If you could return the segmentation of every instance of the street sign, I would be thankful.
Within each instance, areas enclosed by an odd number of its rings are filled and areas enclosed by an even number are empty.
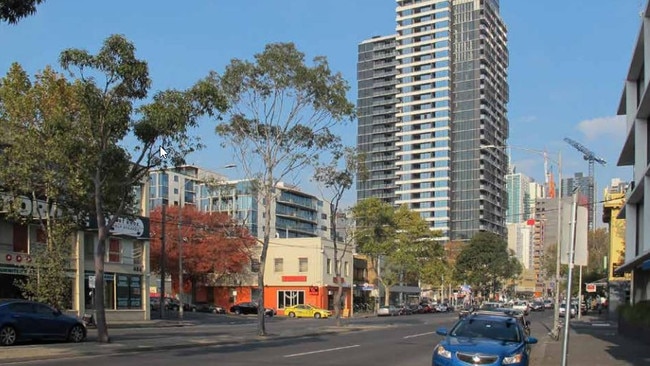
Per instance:
[[[89,276],[88,278],[89,288],[93,289],[95,288],[95,284],[96,278],[95,276]]]
[[[596,292],[596,285],[594,284],[586,284],[586,292],[592,293]]]

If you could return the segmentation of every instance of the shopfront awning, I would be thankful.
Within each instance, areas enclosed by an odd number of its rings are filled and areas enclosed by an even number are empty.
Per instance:
[[[615,273],[623,273],[632,272],[636,268],[643,265],[645,261],[650,260],[650,251],[644,253],[639,255],[630,261],[625,263],[614,270]]]

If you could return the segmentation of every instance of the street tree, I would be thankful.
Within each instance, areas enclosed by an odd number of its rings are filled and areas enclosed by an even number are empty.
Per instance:
[[[230,106],[227,120],[217,126],[216,133],[223,138],[223,145],[232,147],[242,168],[255,187],[262,210],[263,226],[258,283],[260,293],[259,306],[264,306],[264,275],[269,242],[271,235],[272,202],[275,202],[279,183],[299,175],[318,160],[321,153],[340,147],[340,137],[333,132],[332,128],[353,117],[354,107],[347,99],[348,84],[341,74],[332,72],[325,57],[320,56],[313,59],[313,67],[305,64],[305,55],[297,49],[293,43],[273,43],[266,46],[263,52],[256,54],[253,61],[232,59],[220,79],[221,85]],[[258,335],[266,335],[264,312],[258,312]]]
[[[39,5],[45,1],[43,0],[0,0],[0,21],[4,21],[10,24],[16,24],[22,19],[35,13],[37,5]]]
[[[377,288],[380,284],[383,286],[391,280],[390,275],[384,280],[384,268],[392,268],[390,266],[382,264],[382,258],[386,257],[395,247],[395,228],[394,215],[395,211],[392,205],[375,197],[371,197],[357,202],[352,209],[353,217],[355,221],[355,241],[358,253],[365,255],[368,259],[377,279]]]
[[[345,214],[341,214],[340,207],[341,201],[345,193],[353,186],[355,175],[359,174],[363,174],[361,161],[355,149],[347,147],[340,151],[334,151],[332,162],[326,165],[318,165],[315,170],[315,180],[323,185],[329,192],[331,236],[334,250],[335,266],[335,277],[338,279],[337,284],[337,290],[334,296],[334,311],[337,326],[341,326],[341,299],[343,291],[342,270],[343,258],[350,249],[351,241],[347,240],[347,234],[339,239],[339,232],[342,231],[348,233],[349,228],[345,227],[340,231],[338,225],[340,219],[346,226],[350,225]]]
[[[189,285],[195,290],[197,282],[217,282],[228,276],[240,273],[249,263],[249,252],[254,249],[256,242],[247,230],[238,224],[227,214],[218,212],[211,213],[200,211],[193,206],[187,205],[181,209],[177,206],[166,209],[167,219],[163,220],[161,206],[154,209],[149,216],[152,224],[150,247],[152,255],[150,260],[152,271],[159,273],[161,266],[161,255],[162,245],[160,235],[164,220],[167,240],[165,266],[172,278],[179,278],[179,248],[182,244],[183,289]]]
[[[444,255],[444,249],[440,242],[435,239],[441,236],[440,231],[432,231],[428,222],[422,218],[419,213],[410,209],[405,205],[401,205],[395,212],[394,216],[396,248],[388,254],[389,262],[394,263],[397,270],[396,284],[403,283],[409,278],[420,279],[423,283],[432,285],[447,275],[448,269]]]
[[[198,139],[189,134],[203,116],[215,116],[226,109],[226,102],[219,90],[217,81],[211,74],[186,90],[165,90],[156,93],[150,102],[142,103],[148,97],[151,85],[146,61],[137,58],[134,45],[123,36],[113,35],[105,40],[100,50],[95,55],[80,49],[69,49],[62,52],[59,60],[63,69],[69,72],[78,91],[77,96],[82,114],[68,132],[82,143],[75,157],[75,167],[84,173],[87,210],[98,222],[98,238],[94,250],[95,277],[103,279],[107,237],[110,229],[119,217],[136,213],[134,191],[133,187],[141,184],[148,174],[149,169],[160,164],[161,160],[157,153],[161,144],[168,153],[167,157],[175,166],[181,164],[185,155],[203,146]],[[96,319],[99,342],[109,342],[104,305],[104,280],[96,282]],[[126,136],[134,136],[136,149],[129,149],[123,142]]]
[[[74,214],[81,178],[78,171],[72,168],[77,143],[68,133],[69,123],[77,118],[79,111],[75,88],[64,77],[48,67],[31,79],[19,64],[14,63],[4,78],[0,79],[0,122],[3,128],[0,132],[0,144],[4,148],[0,155],[0,182],[2,182],[3,208],[8,218],[21,225],[25,231],[36,228],[36,240],[17,251],[30,251],[21,255],[27,275],[16,282],[25,297],[46,303],[61,309],[67,309],[71,304],[71,284],[67,273],[72,252],[71,235],[79,228],[80,222]]]
[[[456,274],[459,281],[472,285],[473,288],[479,289],[484,296],[491,291],[496,291],[500,282],[505,279],[510,278],[519,270],[513,267],[515,262],[510,260],[511,254],[508,250],[506,241],[501,237],[493,233],[485,232],[479,232],[473,236],[469,243],[462,250],[456,262]]]

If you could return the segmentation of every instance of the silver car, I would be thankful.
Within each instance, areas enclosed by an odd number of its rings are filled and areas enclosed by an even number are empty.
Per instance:
[[[395,316],[399,315],[399,313],[400,309],[392,305],[388,306],[382,306],[378,309],[377,314],[377,316]]]

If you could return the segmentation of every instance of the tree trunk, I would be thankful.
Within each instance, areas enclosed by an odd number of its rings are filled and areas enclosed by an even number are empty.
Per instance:
[[[95,179],[95,207],[98,230],[98,238],[94,250],[95,278],[95,312],[96,324],[98,335],[98,342],[102,343],[106,343],[110,342],[106,320],[104,304],[105,304],[104,293],[104,271],[106,247],[106,240],[108,236],[108,228],[106,224],[101,195],[101,190],[99,176],[99,170]]]
[[[385,295],[384,304],[385,306],[389,306],[390,302],[390,286],[386,286],[386,285],[382,283],[384,287],[385,291]]]
[[[263,246],[262,253],[260,257],[260,266],[258,274],[258,287],[260,292],[258,300],[258,315],[257,313],[258,321],[258,336],[266,336],[265,321],[264,291],[264,274],[266,255],[267,250],[268,246],[268,240],[264,240],[267,244]]]
[[[98,342],[102,343],[106,343],[110,342],[106,320],[104,304],[105,304],[104,293],[105,284],[104,277],[105,251],[106,250],[105,246],[108,228],[106,226],[104,220],[103,213],[99,213],[97,214],[99,230],[98,229],[99,237],[95,247],[94,259],[95,269],[95,318],[98,335]]]
[[[337,274],[338,282],[337,290],[334,297],[334,309],[336,322],[336,326],[338,327],[342,326],[341,313],[341,301],[343,289],[341,282],[341,278],[339,274],[338,276]]]

